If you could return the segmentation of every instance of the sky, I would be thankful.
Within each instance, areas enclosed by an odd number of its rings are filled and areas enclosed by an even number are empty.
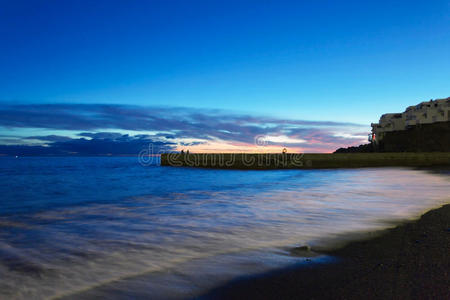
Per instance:
[[[0,155],[70,155],[133,154],[151,144],[157,152],[189,149],[194,152],[277,151],[285,147],[294,152],[332,152],[338,148],[366,143],[371,122],[377,122],[382,113],[403,111],[407,106],[431,99],[450,97],[450,1],[232,1],[161,0],[135,1],[42,1],[0,0]]]

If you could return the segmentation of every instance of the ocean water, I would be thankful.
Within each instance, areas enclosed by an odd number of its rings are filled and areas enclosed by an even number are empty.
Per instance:
[[[88,299],[105,296],[110,299],[146,298],[177,299],[192,297],[233,278],[299,263],[308,263],[311,259],[291,255],[289,250],[293,247],[307,244],[317,248],[329,246],[363,233],[392,226],[397,222],[418,217],[425,211],[449,202],[450,186],[449,176],[425,171],[397,168],[323,170],[280,170],[258,171],[218,170],[160,167],[155,157],[155,165],[143,166],[134,157],[22,158],[0,157],[0,299],[40,299],[57,298]],[[318,263],[325,263],[332,258],[320,256],[311,260]]]

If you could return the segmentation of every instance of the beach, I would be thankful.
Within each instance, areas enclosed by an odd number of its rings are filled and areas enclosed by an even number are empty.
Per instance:
[[[200,299],[358,299],[450,299],[450,203],[426,213],[417,221],[409,222],[379,233],[372,239],[351,242],[344,247],[324,252],[337,258],[335,263],[319,265],[312,263],[253,277],[236,280],[224,286],[214,289]]]
[[[300,294],[316,292],[318,288],[299,291],[289,285],[297,286],[300,266],[308,269],[302,282],[314,287],[332,283],[329,290],[346,286],[339,278],[359,278],[380,263],[388,267],[387,259],[368,260],[368,252],[361,252],[359,246],[348,248],[346,255],[330,250],[345,244],[398,225],[416,220],[426,211],[449,203],[450,188],[447,170],[423,170],[404,168],[250,170],[226,170],[207,168],[170,168],[157,165],[142,166],[136,157],[93,157],[11,158],[0,158],[0,193],[3,197],[0,206],[0,299],[187,299],[207,294],[211,290],[243,278],[264,278],[274,271],[280,275],[291,269],[291,280],[273,278],[262,284],[256,282],[253,286],[268,288],[261,293],[274,298],[298,298]],[[435,264],[445,261],[421,244],[415,245],[427,259],[430,252]],[[246,297],[245,288],[223,290],[223,299],[232,290],[237,298]],[[449,245],[440,237],[431,244],[442,250]],[[281,288],[285,294],[279,294],[279,282],[286,285]],[[311,246],[311,251],[300,250],[305,245]],[[427,243],[435,236],[431,235],[422,242]],[[405,263],[413,261],[409,252]],[[415,282],[404,276],[404,282]],[[370,245],[369,250],[378,248]]]

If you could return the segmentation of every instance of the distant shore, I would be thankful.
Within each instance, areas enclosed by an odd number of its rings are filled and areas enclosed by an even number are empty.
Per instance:
[[[337,263],[318,265],[313,263],[249,278],[239,279],[213,290],[200,298],[203,299],[450,299],[450,203],[424,214],[419,220],[403,224],[388,230],[379,236],[369,240],[352,242],[342,248],[326,253],[337,258]]]
[[[200,153],[193,154],[181,153],[167,153],[161,154],[161,166],[187,167],[213,168],[226,169],[312,169],[335,168],[353,168],[376,167],[419,167],[450,166],[450,152],[420,152],[416,153],[406,152],[400,153],[336,153],[330,154],[308,153],[304,154],[296,153]]]

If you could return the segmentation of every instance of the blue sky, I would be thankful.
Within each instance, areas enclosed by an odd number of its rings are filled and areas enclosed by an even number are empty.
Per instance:
[[[346,133],[360,136],[382,113],[402,111],[408,106],[425,100],[448,97],[450,93],[450,1],[164,1],[0,1],[0,98],[4,112],[11,112],[10,105],[23,105],[14,112],[20,115],[29,105],[44,104],[73,105],[86,104],[94,105],[141,106],[148,110],[188,108],[186,116],[195,111],[207,116],[212,108],[221,110],[220,116],[250,116],[262,119],[269,117],[280,120],[326,121],[363,124],[362,128],[347,129]],[[0,133],[17,140],[32,133],[63,134],[51,124],[56,113],[48,116],[48,124],[23,124],[19,127],[11,123],[3,122]],[[95,133],[107,130],[133,135],[140,131],[127,132],[126,128],[103,128],[91,128]],[[328,126],[326,130],[331,137],[344,133],[339,126],[332,132]],[[78,128],[66,128],[74,137],[82,131]],[[347,141],[344,145],[360,142],[360,138]],[[279,135],[283,133],[268,130],[268,134]],[[146,126],[145,135],[154,130]],[[222,130],[220,123],[215,125],[217,130]],[[181,130],[174,127],[166,132]],[[268,128],[266,124],[260,124],[260,128]],[[43,114],[46,106],[40,106]],[[184,139],[196,139],[192,135]],[[30,142],[22,139],[21,144]]]

